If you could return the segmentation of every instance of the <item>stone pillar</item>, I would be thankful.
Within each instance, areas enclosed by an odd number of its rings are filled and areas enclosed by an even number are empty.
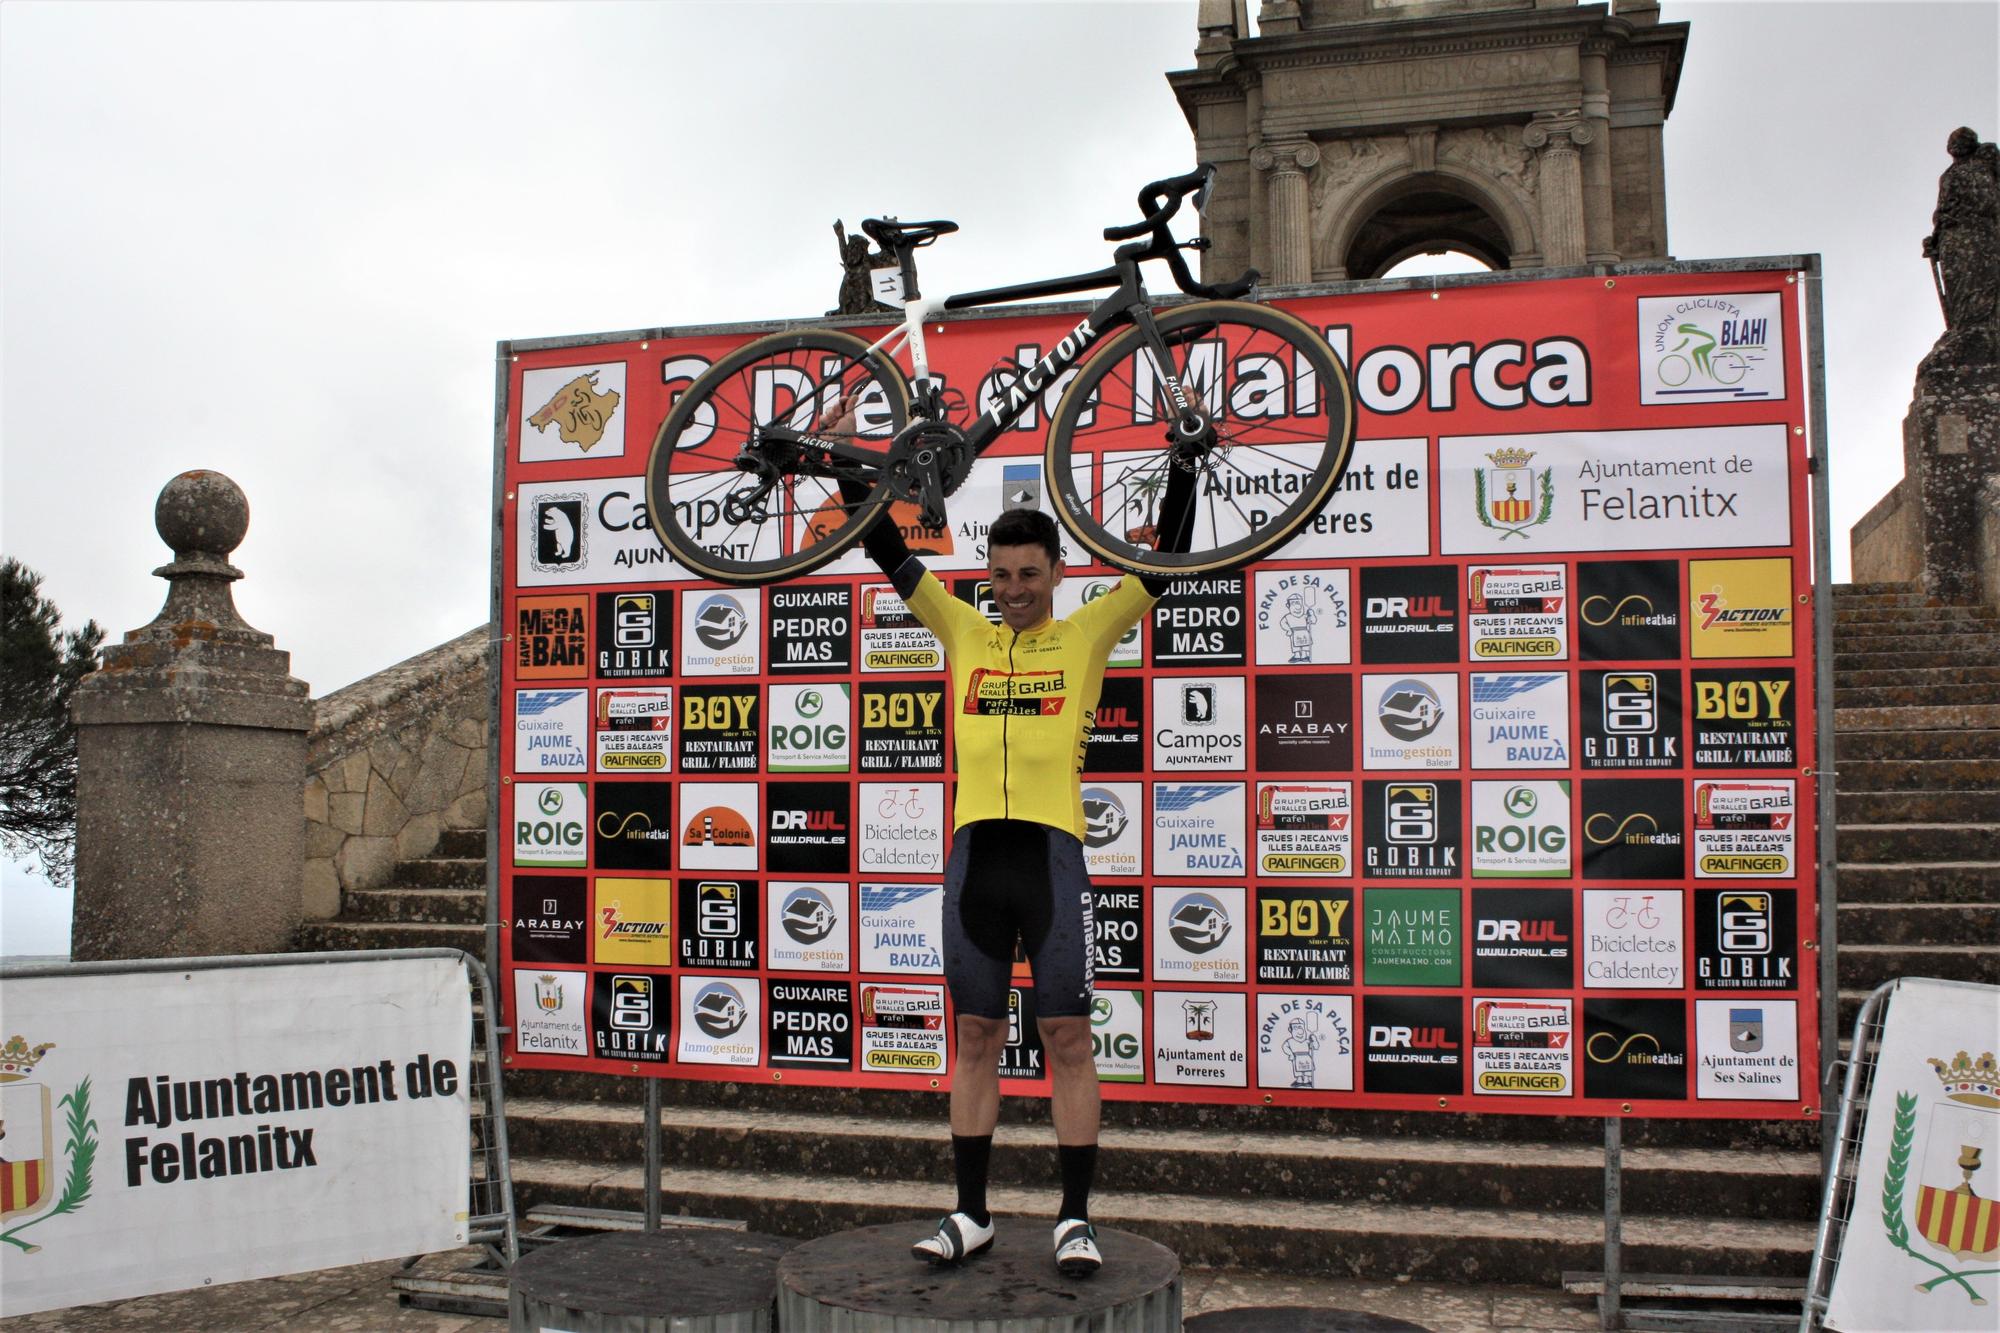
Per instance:
[[[1905,476],[1900,488],[1917,496],[1916,524],[1921,545],[1923,591],[1943,601],[2000,604],[2000,589],[1986,580],[1982,513],[1989,481],[2000,476],[2000,365],[1926,365],[1917,375],[1915,395],[1904,422]]]
[[[1321,160],[1318,148],[1308,140],[1274,144],[1267,141],[1250,154],[1253,167],[1268,174],[1269,234],[1272,272],[1264,279],[1274,285],[1309,283],[1312,277],[1312,250],[1309,172]]]
[[[1607,75],[1607,43],[1588,43],[1583,47],[1580,65],[1582,84],[1581,114],[1589,134],[1582,147],[1583,206],[1586,258],[1589,263],[1616,263],[1619,258],[1615,235],[1610,124],[1611,99]]]
[[[80,684],[74,701],[78,736],[77,836],[72,954],[78,960],[272,952],[289,949],[302,914],[299,884],[304,851],[303,784],[312,707],[306,685],[289,674],[289,654],[239,618],[229,585],[243,574],[226,560],[248,530],[249,507],[239,487],[218,472],[192,470],[169,481],[156,502],[155,527],[176,558],[153,572],[170,583],[165,603],[155,620],[103,652],[103,667]]]
[[[1590,142],[1594,131],[1577,111],[1558,113],[1538,112],[1523,132],[1523,144],[1538,152],[1541,214],[1541,239],[1545,265],[1551,267],[1577,266],[1586,262],[1586,238],[1584,220],[1583,179],[1579,149]]]

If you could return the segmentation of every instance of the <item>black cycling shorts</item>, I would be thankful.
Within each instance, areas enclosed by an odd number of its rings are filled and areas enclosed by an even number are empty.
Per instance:
[[[1067,831],[1019,820],[985,820],[957,829],[947,867],[943,913],[943,963],[948,986],[957,1012],[1004,1020],[1017,945],[1031,963],[1038,1018],[1087,1016],[1091,1009],[1094,947],[1091,886],[1083,859],[1083,845]]]

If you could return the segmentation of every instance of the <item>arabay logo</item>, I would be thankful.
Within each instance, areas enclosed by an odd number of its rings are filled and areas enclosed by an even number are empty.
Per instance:
[[[1216,898],[1204,893],[1187,893],[1175,903],[1169,918],[1168,933],[1182,949],[1192,954],[1206,954],[1221,946],[1231,933],[1232,923],[1225,907]]]

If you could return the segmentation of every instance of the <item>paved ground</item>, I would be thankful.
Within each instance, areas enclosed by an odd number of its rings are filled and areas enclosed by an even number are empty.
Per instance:
[[[190,1333],[248,1333],[255,1330],[324,1330],[328,1333],[504,1333],[505,1321],[399,1307],[388,1283],[402,1265],[389,1261],[321,1272],[0,1319],[4,1330],[62,1329],[66,1333],[128,1333],[132,1330],[186,1330]],[[1253,1307],[1284,1307],[1361,1312],[1400,1320],[1435,1333],[1488,1333],[1492,1330],[1580,1330],[1597,1328],[1595,1313],[1583,1299],[1543,1290],[1275,1278],[1228,1270],[1188,1269],[1184,1275],[1184,1310],[1187,1315]],[[472,1262],[468,1251],[464,1256],[435,1256],[424,1261],[420,1270]]]

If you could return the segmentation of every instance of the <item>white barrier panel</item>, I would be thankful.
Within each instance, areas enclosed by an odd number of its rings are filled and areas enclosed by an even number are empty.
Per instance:
[[[1854,1201],[1823,1327],[1840,1330],[1994,1330],[2000,1275],[2000,1087],[1996,1087],[1995,1051],[2000,1048],[2000,988],[1910,979],[1899,983],[1891,1000],[1869,1100]]]
[[[464,968],[458,960],[429,958],[10,978],[0,1020],[0,1305],[8,1315],[451,1249],[468,1239],[472,1009]]]

